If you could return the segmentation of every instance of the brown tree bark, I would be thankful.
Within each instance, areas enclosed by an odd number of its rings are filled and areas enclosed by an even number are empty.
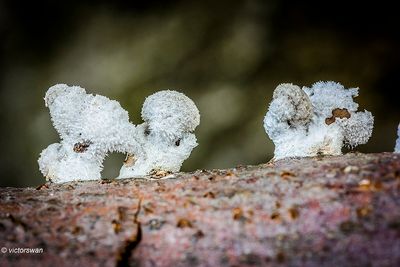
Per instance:
[[[191,173],[178,173],[171,179],[134,179],[79,182],[58,185],[52,184],[34,188],[0,188],[0,246],[8,249],[0,253],[0,265],[31,266],[204,266],[245,266],[258,265],[323,266],[400,266],[400,154],[385,153],[377,154],[351,153],[343,156],[314,158],[289,159],[257,166],[247,166],[224,170],[201,170]],[[43,253],[11,253],[8,248],[43,248]]]

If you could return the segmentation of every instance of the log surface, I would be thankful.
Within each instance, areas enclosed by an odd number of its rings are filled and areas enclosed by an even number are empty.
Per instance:
[[[135,179],[76,182],[58,185],[52,184],[34,188],[0,188],[0,247],[8,249],[6,253],[0,252],[0,266],[211,266],[400,266],[400,154],[385,153],[377,154],[350,153],[343,156],[281,160],[273,163],[222,170],[201,170],[190,173],[178,173],[171,179]],[[9,253],[9,248],[43,248],[43,253]]]

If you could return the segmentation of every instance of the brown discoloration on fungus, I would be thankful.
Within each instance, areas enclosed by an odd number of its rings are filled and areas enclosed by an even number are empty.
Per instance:
[[[171,174],[173,172],[162,170],[157,170],[155,169],[151,171],[150,174],[153,177],[151,178],[156,178],[156,179],[165,177]]]
[[[87,151],[87,150],[92,143],[92,142],[88,140],[83,140],[85,141],[79,142],[74,144],[73,151],[77,153],[82,153],[86,151]]]
[[[335,122],[335,117],[328,117],[330,118],[326,118],[325,121],[326,124],[329,125]]]
[[[341,108],[337,108],[332,111],[332,117],[326,118],[325,121],[326,124],[329,125],[335,122],[336,118],[341,118],[339,119],[347,118],[347,119],[351,117],[351,115],[347,109],[346,108],[340,109]]]
[[[136,158],[133,156],[135,155],[127,154],[125,160],[124,159],[124,164],[126,167],[130,167],[134,165],[136,161]]]

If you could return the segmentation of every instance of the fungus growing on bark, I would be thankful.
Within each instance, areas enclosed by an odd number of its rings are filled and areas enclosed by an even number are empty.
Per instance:
[[[49,88],[44,99],[46,105],[49,109],[53,124],[60,136],[61,142],[50,145],[43,150],[38,161],[40,170],[47,180],[59,183],[77,180],[92,180],[101,178],[102,163],[109,152],[127,153],[127,157],[121,169],[119,178],[123,178],[143,176],[158,172],[166,173],[179,171],[184,160],[188,158],[193,148],[197,146],[196,138],[193,132],[200,122],[199,112],[193,101],[180,92],[167,90],[158,92],[148,97],[143,105],[142,116],[144,123],[136,126],[129,121],[128,113],[122,108],[118,102],[99,95],[86,94],[86,90],[78,86],[69,86],[62,83]]]
[[[394,151],[396,153],[400,153],[400,124],[399,124],[397,132],[398,137],[396,141],[396,143]]]
[[[162,90],[146,98],[141,112],[144,123],[137,126],[137,138],[142,149],[138,153],[135,151],[130,151],[128,158],[120,170],[119,178],[124,178],[141,176],[155,172],[161,172],[166,173],[179,171],[184,160],[190,156],[191,152],[197,145],[197,141],[193,132],[200,122],[200,115],[196,106],[192,100],[183,94],[175,91],[167,90]]]
[[[353,148],[358,145],[366,143],[372,134],[373,126],[373,117],[371,113],[367,111],[361,111],[357,112],[358,104],[353,101],[354,97],[358,96],[358,88],[345,89],[341,84],[334,82],[317,82],[311,88],[305,87],[301,88],[292,84],[281,84],[274,91],[273,98],[268,111],[264,119],[264,127],[267,133],[275,145],[275,159],[279,159],[287,157],[301,157],[321,155],[337,155],[341,154],[343,145]]]
[[[109,152],[126,152],[139,149],[134,136],[135,126],[129,122],[128,113],[120,105],[117,101],[108,99],[109,98],[99,95],[86,94],[86,90],[78,86],[70,86],[63,84],[58,84],[49,88],[44,98],[45,104],[49,109],[52,121],[55,128],[59,134],[61,139],[59,143],[52,144],[43,150],[38,161],[40,170],[47,180],[59,183],[77,180],[89,180],[100,179],[103,160]]]

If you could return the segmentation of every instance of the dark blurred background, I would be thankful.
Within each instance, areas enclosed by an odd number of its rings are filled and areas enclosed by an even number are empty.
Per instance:
[[[369,143],[356,149],[363,152],[393,151],[400,112],[397,94],[400,77],[398,70],[399,62],[399,33],[397,7],[385,2],[369,2],[307,1],[265,1],[261,0],[221,1],[36,1],[0,0],[0,105],[1,131],[0,186],[34,186],[45,182],[37,167],[37,159],[41,150],[59,140],[42,99],[49,86],[59,83],[82,86],[92,93],[101,94],[121,102],[122,106],[129,111],[131,120],[140,124],[140,109],[145,97],[160,89],[177,89],[192,98],[200,109],[202,125],[196,130],[199,145],[184,164],[183,171],[207,168],[225,168],[243,164],[257,164],[267,162],[273,155],[273,145],[263,129],[262,122],[274,89],[279,83],[288,82],[308,86],[318,80],[332,80],[340,82],[347,87],[360,87],[360,95],[357,100],[361,109],[369,109],[375,116],[375,130]],[[124,155],[113,154],[106,159],[103,177],[117,176]]]

